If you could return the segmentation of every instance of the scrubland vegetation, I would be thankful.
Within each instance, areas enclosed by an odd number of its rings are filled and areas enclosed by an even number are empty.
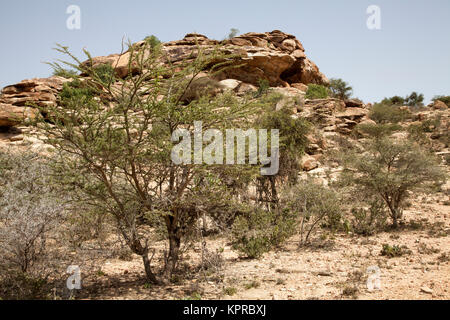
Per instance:
[[[218,237],[224,238],[243,260],[261,259],[266,253],[278,250],[294,238],[298,250],[309,250],[322,240],[332,238],[337,234],[365,238],[384,231],[394,234],[405,225],[403,214],[416,194],[438,192],[447,179],[439,158],[428,149],[426,134],[436,129],[439,118],[408,126],[406,139],[398,140],[393,135],[403,130],[402,123],[414,117],[412,111],[403,106],[421,106],[424,96],[414,93],[405,98],[393,97],[372,106],[369,116],[373,123],[358,125],[355,130],[360,143],[338,145],[326,158],[343,168],[338,176],[324,183],[312,175],[306,179],[301,178],[300,160],[312,143],[308,137],[315,131],[315,124],[301,117],[293,116],[291,104],[276,108],[284,97],[270,88],[267,82],[261,80],[258,91],[238,96],[234,92],[225,90],[219,93],[213,90],[214,79],[186,98],[204,70],[219,73],[229,67],[233,57],[219,52],[200,52],[194,59],[175,65],[158,63],[164,56],[156,38],[148,37],[140,48],[131,48],[130,68],[137,68],[143,72],[120,79],[110,65],[92,66],[77,59],[63,46],[59,51],[74,59],[67,63],[74,71],[67,71],[55,63],[55,74],[73,80],[64,84],[57,107],[39,107],[43,116],[31,125],[43,134],[50,151],[45,155],[32,153],[0,154],[0,271],[0,297],[4,299],[66,299],[74,294],[63,287],[67,265],[94,260],[98,262],[112,256],[124,261],[139,257],[145,275],[142,280],[147,288],[163,288],[189,277],[224,283],[223,271],[226,266],[222,248],[212,249],[211,243]],[[204,129],[259,128],[280,130],[280,167],[277,175],[265,176],[260,174],[261,163],[235,166],[175,164],[171,161],[172,135],[179,128],[192,128],[194,121],[202,121]],[[305,99],[350,99],[352,88],[341,79],[333,79],[329,87],[310,84]],[[408,254],[407,248],[386,243],[380,250],[380,255],[391,258]],[[224,285],[222,295],[232,296],[238,293],[238,285]],[[357,296],[357,285],[343,288],[343,296]],[[194,287],[184,298],[201,300],[202,294]],[[190,261],[191,249],[200,246],[200,260]],[[261,283],[252,280],[244,285],[245,290],[257,289]],[[91,269],[97,279],[104,277],[102,269]],[[440,138],[448,144],[448,133]],[[283,285],[284,279],[278,278],[276,285]]]

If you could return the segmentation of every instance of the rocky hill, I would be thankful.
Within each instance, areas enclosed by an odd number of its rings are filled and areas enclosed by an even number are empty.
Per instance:
[[[235,64],[244,66],[228,70],[220,75],[220,80],[233,79],[239,82],[224,82],[235,87],[239,86],[238,90],[247,90],[253,86],[257,86],[259,81],[266,79],[271,87],[297,88],[304,91],[308,83],[327,84],[328,80],[314,63],[306,57],[305,51],[301,43],[294,36],[278,31],[273,31],[269,33],[249,33],[224,41],[211,40],[201,34],[187,34],[182,40],[163,43],[163,49],[167,54],[171,63],[176,64],[190,57],[199,44],[200,48],[211,49],[220,44],[224,51],[238,55]],[[56,104],[58,92],[62,89],[63,83],[69,80],[59,77],[51,77],[49,78],[25,80],[19,83],[8,86],[3,89],[0,96],[0,126],[9,127],[19,124],[23,119],[34,117],[37,111],[28,106],[35,104],[42,106]],[[129,71],[128,64],[131,52],[127,51],[122,54],[113,54],[108,56],[94,57],[92,61],[94,67],[98,65],[107,64],[113,66],[117,76],[123,78],[127,76]],[[144,42],[137,42],[134,46],[140,47]],[[131,69],[134,74],[140,70]]]
[[[237,68],[230,68],[215,77],[225,89],[232,90],[239,94],[250,91],[256,91],[261,80],[266,80],[273,91],[281,93],[285,98],[278,104],[290,104],[296,116],[303,117],[316,125],[316,137],[310,136],[310,147],[301,164],[305,171],[313,170],[319,167],[324,148],[333,146],[337,136],[343,136],[351,140],[356,137],[352,134],[358,123],[375,123],[368,116],[371,107],[358,100],[321,99],[311,100],[303,99],[309,83],[327,85],[329,80],[307,56],[301,42],[292,35],[276,30],[271,32],[261,33],[249,33],[223,41],[209,39],[202,34],[188,34],[181,40],[163,43],[162,48],[171,64],[176,64],[186,60],[195,58],[197,46],[210,51],[221,44],[221,49],[238,57],[234,62]],[[36,133],[24,136],[30,129],[20,124],[25,120],[35,118],[39,111],[32,106],[37,105],[42,107],[57,104],[57,97],[67,79],[59,76],[53,76],[48,78],[25,80],[2,89],[0,96],[0,125],[3,129],[0,138],[3,146],[32,145],[39,150],[42,146]],[[449,110],[444,103],[437,101],[427,109],[417,112],[409,122],[421,123],[439,114],[442,120],[438,129],[442,133],[431,136],[438,145],[434,150],[444,156],[448,155],[448,147],[437,142],[438,137],[449,128]],[[125,78],[130,70],[134,75],[141,70],[128,67],[131,51],[127,51],[121,54],[95,57],[83,63],[92,63],[93,67],[105,64],[111,65],[119,78]],[[137,48],[143,45],[143,40],[132,45]]]
[[[214,299],[223,298],[227,288],[239,287],[239,281],[245,284],[234,297],[244,299],[333,299],[345,297],[349,285],[359,286],[364,299],[432,298],[448,299],[449,254],[448,250],[450,190],[450,182],[448,182],[433,194],[415,194],[405,215],[410,224],[400,233],[383,232],[372,237],[356,237],[350,232],[333,235],[321,230],[321,239],[335,247],[312,247],[299,251],[293,240],[287,243],[283,250],[270,251],[260,260],[255,261],[240,259],[225,237],[213,238],[211,248],[223,253],[226,268],[222,278],[217,283],[194,278],[162,288],[149,286],[141,281],[142,267],[138,256],[123,259],[105,258],[94,263],[82,297],[98,298],[169,299],[178,299],[201,292],[204,298]],[[182,40],[163,43],[162,48],[169,63],[176,65],[195,57],[197,47],[212,51],[219,45],[221,50],[236,57],[233,61],[235,68],[228,69],[218,75],[210,75],[207,70],[201,75],[216,80],[221,91],[232,90],[239,96],[257,90],[263,80],[268,86],[267,91],[281,94],[276,109],[289,108],[294,118],[304,118],[312,125],[305,154],[298,161],[301,178],[312,177],[326,185],[337,178],[344,168],[329,155],[347,145],[362,145],[367,138],[358,125],[376,123],[372,114],[373,106],[356,99],[306,99],[306,92],[310,84],[329,85],[329,80],[307,56],[301,42],[292,35],[277,30],[264,33],[249,33],[223,41],[213,40],[199,34],[187,34]],[[32,126],[27,126],[27,121],[40,115],[36,107],[58,106],[58,96],[68,79],[57,76],[46,78],[26,80],[3,88],[0,95],[0,152],[11,152],[29,150],[46,155],[51,147],[45,143],[45,137]],[[449,144],[450,110],[446,104],[438,100],[428,106],[419,107],[397,106],[405,115],[391,137],[399,141],[409,138],[415,127],[419,130],[421,143],[440,158],[442,167],[449,173],[450,153]],[[143,72],[129,63],[132,52],[126,52],[97,57],[84,62],[93,66],[110,65],[119,79]],[[373,264],[382,267],[385,290],[370,292],[364,289],[363,274]],[[402,243],[416,253],[395,259],[381,258],[379,253],[384,243]],[[203,247],[196,243],[188,254],[197,262],[203,258]],[[158,253],[165,253],[166,247],[161,240],[155,243]],[[143,41],[133,44],[133,49],[144,45]],[[126,278],[131,287],[123,285]]]

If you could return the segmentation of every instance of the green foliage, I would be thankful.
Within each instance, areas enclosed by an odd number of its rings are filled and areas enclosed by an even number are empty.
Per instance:
[[[54,76],[58,76],[63,77],[69,79],[74,77],[77,75],[77,71],[69,69],[58,68],[60,69],[54,69],[52,75]]]
[[[202,295],[200,293],[196,292],[192,293],[191,295],[184,298],[183,299],[183,300],[194,301],[198,301],[202,300]]]
[[[232,228],[232,238],[233,248],[241,252],[251,259],[260,258],[262,254],[269,251],[272,247],[280,245],[294,233],[296,221],[294,214],[287,210],[282,210],[277,213],[273,211],[263,210],[258,210],[246,216],[239,216],[235,221]]]
[[[238,291],[237,288],[233,287],[227,287],[223,289],[223,292],[225,295],[232,296],[236,294],[237,294]]]
[[[381,230],[385,227],[387,216],[386,209],[384,203],[378,200],[374,200],[370,205],[369,209],[363,208],[352,208],[352,213],[353,217],[352,224],[352,230],[357,234],[368,236],[372,235]]]
[[[423,94],[419,94],[416,92],[412,92],[412,93],[404,98],[399,96],[394,96],[390,98],[384,98],[381,102],[381,104],[399,106],[407,106],[416,107],[423,106],[424,96]]]
[[[403,97],[399,96],[394,96],[390,98],[384,98],[381,102],[381,104],[390,105],[394,105],[401,106],[405,105],[405,100]]]
[[[65,106],[67,106],[71,103],[73,104],[82,102],[88,104],[92,102],[95,95],[97,91],[90,87],[84,82],[78,79],[72,80],[74,81],[64,83],[61,91],[59,95],[60,102]]]
[[[393,123],[397,123],[401,122],[405,120],[410,116],[410,111],[402,109],[398,106],[394,105],[390,105],[382,102],[383,103],[374,104],[370,111],[369,118],[380,124]]]
[[[249,290],[253,288],[258,288],[260,287],[260,283],[258,281],[254,280],[244,285],[245,289]]]
[[[416,107],[423,106],[424,96],[423,94],[419,94],[416,92],[412,92],[410,95],[405,98],[405,102],[407,106]]]
[[[324,86],[316,84],[309,84],[306,93],[305,98],[308,99],[323,99],[328,98],[329,94],[328,89]]]
[[[432,100],[432,101],[436,101],[438,100],[444,103],[449,107],[450,107],[450,96],[447,96],[441,95],[439,96],[435,96]]]
[[[300,217],[300,225],[301,245],[308,243],[313,232],[320,226],[329,228],[333,230],[337,229],[340,225],[341,217],[341,213],[340,200],[338,195],[335,191],[315,182],[311,180],[306,180],[297,184],[283,192],[282,205],[286,210],[291,211]]]
[[[0,300],[45,300],[49,299],[50,293],[50,288],[48,280],[45,278],[34,276],[26,273],[18,272],[14,272],[12,273],[0,275]]]
[[[150,48],[154,49],[160,46],[161,45],[161,41],[155,36],[153,35],[149,35],[151,36],[148,36],[143,40],[149,44]]]
[[[388,244],[383,244],[382,249],[380,253],[383,256],[385,256],[389,258],[399,257],[404,255],[406,254],[410,254],[411,252],[406,246],[402,246],[394,245],[392,246]]]
[[[395,227],[398,225],[398,220],[402,218],[403,210],[407,204],[406,200],[410,196],[410,192],[416,190],[429,191],[445,182],[446,176],[440,167],[437,159],[415,143],[407,141],[397,141],[385,136],[380,138],[374,138],[364,143],[362,150],[358,148],[352,151],[347,151],[343,158],[344,170],[341,176],[341,182],[353,188],[353,192],[369,199],[375,196],[386,205]]]
[[[418,123],[414,123],[409,125],[407,129],[408,135],[410,139],[418,142],[426,146],[430,146],[431,142],[426,133],[432,133],[436,131],[440,127],[441,123],[441,119],[440,115],[430,118]],[[444,133],[443,135],[438,138],[444,140],[443,143],[445,143],[446,135],[448,138],[448,133]]]
[[[94,73],[93,77],[94,77],[99,80],[102,84],[106,86],[114,82],[115,80],[115,73],[114,69],[111,65],[107,64],[102,64],[97,66],[93,68]]]
[[[351,97],[352,93],[353,90],[351,86],[349,86],[347,82],[346,82],[341,79],[330,79],[330,84],[329,88],[331,92],[332,97],[337,98],[343,100],[349,99]]]
[[[239,30],[235,28],[232,28],[231,27],[230,32],[227,37],[227,39],[231,39],[235,37],[239,34],[240,31]]]
[[[391,123],[386,123],[384,124],[360,124],[357,126],[357,130],[362,133],[367,135],[372,138],[381,138],[387,136],[389,136],[395,132],[399,132],[402,128],[400,125]]]
[[[256,98],[261,97],[266,94],[270,87],[269,81],[266,79],[259,79],[258,82],[258,89],[256,93],[255,91],[255,96]]]
[[[280,137],[279,146],[280,159],[279,160],[279,170],[277,176],[284,177],[288,177],[291,181],[295,182],[299,172],[298,159],[303,155],[308,144],[307,134],[311,131],[311,124],[303,118],[292,118],[292,111],[288,108],[283,108],[279,110],[274,110],[274,105],[269,105],[269,107],[256,121],[255,126],[269,130],[278,128]]]
[[[247,174],[245,168],[234,167],[230,169],[223,166],[174,164],[170,155],[175,144],[171,138],[178,129],[193,129],[194,121],[203,121],[203,131],[212,128],[223,131],[227,128],[239,126],[244,129],[250,124],[249,115],[259,113],[265,103],[248,96],[238,97],[231,91],[214,95],[204,94],[191,101],[187,109],[182,100],[191,84],[205,69],[217,73],[233,61],[220,50],[204,52],[200,47],[196,58],[176,64],[160,64],[165,54],[160,50],[154,50],[149,42],[145,42],[140,46],[129,45],[130,64],[140,72],[116,82],[114,88],[110,84],[115,80],[112,68],[107,66],[92,67],[88,64],[84,64],[70,53],[66,47],[59,47],[59,51],[76,61],[68,65],[78,66],[82,74],[89,74],[90,78],[77,77],[63,88],[59,98],[61,103],[57,106],[46,107],[45,112],[53,122],[43,121],[35,124],[46,134],[48,141],[56,150],[53,176],[62,188],[70,191],[71,200],[83,207],[91,207],[106,213],[115,223],[122,238],[133,253],[142,257],[148,283],[159,283],[170,280],[179,262],[181,246],[184,241],[193,241],[198,234],[197,223],[202,212],[220,212],[234,216],[238,201],[234,187],[228,187],[229,181],[246,181]],[[164,227],[169,249],[160,279],[153,273],[149,255],[154,241],[154,229],[150,229],[146,224]],[[217,200],[216,194],[222,194]]]

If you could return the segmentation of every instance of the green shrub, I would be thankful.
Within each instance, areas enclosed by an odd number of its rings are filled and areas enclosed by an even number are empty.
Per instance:
[[[310,180],[299,182],[299,183],[286,190],[282,199],[282,206],[288,210],[293,212],[300,216],[300,225],[301,245],[309,242],[309,239],[318,226],[326,227],[335,230],[340,227],[341,215],[340,201],[337,193],[331,189]]]
[[[394,105],[401,106],[405,104],[405,100],[403,97],[399,96],[394,96],[390,98],[384,98],[381,102],[381,104],[392,105]]]
[[[442,96],[435,96],[432,100],[433,102],[437,100],[438,100],[444,103],[449,107],[450,107],[450,96],[446,96],[440,95]]]
[[[330,79],[330,84],[329,88],[333,97],[338,99],[345,100],[350,98],[352,94],[352,87],[348,85],[349,84],[341,79]]]
[[[258,88],[257,93],[256,91],[254,95],[256,98],[261,97],[265,94],[266,94],[270,87],[269,81],[266,79],[259,79],[258,82]]]
[[[86,103],[91,101],[95,95],[95,90],[89,87],[80,81],[76,79],[75,81],[69,82],[63,84],[63,88],[59,94],[59,98],[61,99],[62,104],[68,103],[71,101],[77,101],[81,99]]]
[[[405,120],[410,116],[410,111],[402,109],[400,107],[383,103],[378,103],[373,106],[370,112],[369,117],[376,122],[381,124],[390,123],[396,123],[401,122]]]
[[[260,283],[258,281],[254,280],[244,285],[245,289],[250,290],[248,289],[256,288],[260,287]]]
[[[107,85],[115,81],[115,71],[113,67],[111,65],[107,64],[103,64],[96,66],[94,69],[95,76],[100,80],[102,84]]]
[[[381,138],[387,136],[389,136],[395,132],[402,130],[402,127],[397,124],[388,123],[384,124],[358,124],[356,128],[358,132],[360,132],[367,135],[372,138]]]
[[[411,252],[406,246],[402,246],[394,245],[392,246],[388,244],[383,244],[382,249],[380,254],[389,258],[398,257],[399,257],[406,254],[410,254]]]
[[[372,235],[385,227],[387,218],[387,213],[383,202],[377,201],[373,201],[368,209],[360,208],[353,208],[352,211],[353,218],[352,223],[352,228],[355,233],[363,235],[368,236]]]
[[[198,300],[196,301],[202,300],[202,295],[200,293],[196,292],[192,293],[191,295],[184,298],[181,300],[190,300],[194,301]]]
[[[328,89],[324,86],[315,84],[309,84],[308,87],[305,97],[307,99],[323,99],[328,98],[329,94],[329,93]]]
[[[161,43],[161,42],[156,36],[152,35],[148,36],[143,40],[145,41],[149,44],[151,48],[155,48],[159,46]]]
[[[235,295],[237,293],[237,289],[234,287],[227,287],[223,289],[223,293],[226,295],[231,296]]]
[[[416,92],[412,92],[412,93],[404,98],[399,96],[394,96],[390,98],[384,98],[381,102],[382,104],[400,106],[405,106],[418,107],[423,106],[424,96],[423,94],[419,94]]]
[[[295,216],[287,210],[283,210],[278,214],[270,210],[259,210],[246,216],[239,216],[235,221],[232,227],[232,236],[233,248],[243,253],[247,257],[253,259],[261,257],[263,253],[267,252],[273,247],[281,244],[295,232]]]
[[[427,137],[426,133],[432,133],[438,129],[441,124],[441,120],[440,116],[437,116],[423,121],[417,124],[415,123],[408,126],[407,130],[409,138],[422,144],[427,145],[431,143],[430,139]],[[443,137],[445,140],[445,134],[439,138],[440,141]]]
[[[53,70],[53,76],[58,76],[63,77],[69,79],[77,75],[77,72],[74,70],[60,68]]]
[[[410,95],[405,98],[405,101],[406,105],[413,107],[418,107],[423,106],[424,96],[423,94],[419,94],[416,92],[412,92]]]
[[[37,276],[21,272],[13,272],[4,276],[0,276],[0,300],[44,300],[49,299],[50,288],[47,279]]]
[[[393,226],[397,227],[399,221],[402,217],[404,208],[408,205],[407,199],[411,196],[413,190],[431,191],[446,182],[446,173],[439,167],[439,163],[434,155],[411,141],[399,141],[386,137],[366,140],[361,149],[349,150],[342,156],[344,168],[340,176],[342,184],[350,187],[355,195],[371,200],[374,196],[384,203],[393,222]]]
[[[236,28],[232,28],[231,27],[230,32],[227,37],[227,39],[231,39],[235,37],[239,34],[240,31]]]

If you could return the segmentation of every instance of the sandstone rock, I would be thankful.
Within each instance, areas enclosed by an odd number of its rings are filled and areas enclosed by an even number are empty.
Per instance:
[[[364,107],[364,104],[361,100],[357,99],[350,99],[345,101],[345,104],[347,108],[360,108]]]
[[[131,67],[131,73],[135,74],[140,71],[136,64],[129,66],[129,60],[131,56],[131,52],[127,52],[121,55],[119,54],[114,54],[107,56],[94,57],[90,60],[83,62],[82,65],[91,67],[95,68],[101,65],[107,64],[112,66],[114,68],[116,75],[120,78],[125,78],[129,73]],[[82,75],[87,75],[86,73]]]
[[[338,118],[343,118],[353,120],[360,119],[366,116],[367,116],[368,112],[369,111],[361,108],[354,108],[352,107],[350,108],[345,109],[345,111],[337,113],[336,116]]]
[[[428,294],[432,294],[433,292],[433,290],[426,286],[424,286],[420,288],[421,292]]]
[[[15,126],[21,123],[26,120],[30,120],[36,118],[38,111],[37,109],[28,107],[19,107],[11,105],[0,103],[0,127],[8,127]]]
[[[242,82],[241,83],[236,89],[235,87],[235,91],[238,95],[241,94],[245,94],[249,92],[255,92],[258,90],[256,86],[246,83]]]
[[[359,124],[370,125],[376,125],[376,122],[367,117],[363,117],[361,121],[360,120]]]
[[[223,85],[224,90],[234,90],[239,87],[239,85],[243,82],[233,79],[227,79],[219,82],[222,86]]]
[[[2,91],[0,97],[0,103],[9,104],[15,106],[28,106],[31,104],[35,104],[39,106],[55,105],[58,93],[61,90],[64,83],[71,80],[60,77],[53,76],[55,77],[36,79],[24,80],[16,84],[5,87]]]
[[[302,170],[306,171],[310,171],[314,169],[318,168],[319,164],[314,157],[313,157],[309,155],[305,155],[301,158],[300,163]]]
[[[212,40],[203,35],[197,34],[187,34],[182,40],[163,43],[163,50],[167,55],[169,61],[175,64],[187,59],[195,58],[198,50],[198,46],[207,51],[214,49],[217,44],[223,44],[222,50],[227,53],[237,55],[233,65],[242,67],[228,69],[219,76],[218,80],[234,79],[255,85],[262,79],[268,80],[271,86],[287,86],[291,83],[301,83],[306,84],[310,83],[329,84],[328,79],[320,72],[318,67],[306,57],[302,44],[292,35],[276,30],[271,32],[261,33],[249,33],[227,40],[222,41]],[[123,78],[128,75],[129,51],[121,55],[115,54],[103,57],[96,57],[92,59],[92,65],[109,64],[114,67],[118,76]],[[140,72],[136,66],[132,66],[132,73]],[[137,47],[142,46],[142,41],[133,45]]]
[[[436,110],[444,110],[448,108],[448,106],[443,102],[439,100],[435,100],[433,104],[432,103],[432,108]]]
[[[303,92],[306,92],[308,88],[308,86],[302,83],[293,83],[292,82],[291,87],[298,89]]]

